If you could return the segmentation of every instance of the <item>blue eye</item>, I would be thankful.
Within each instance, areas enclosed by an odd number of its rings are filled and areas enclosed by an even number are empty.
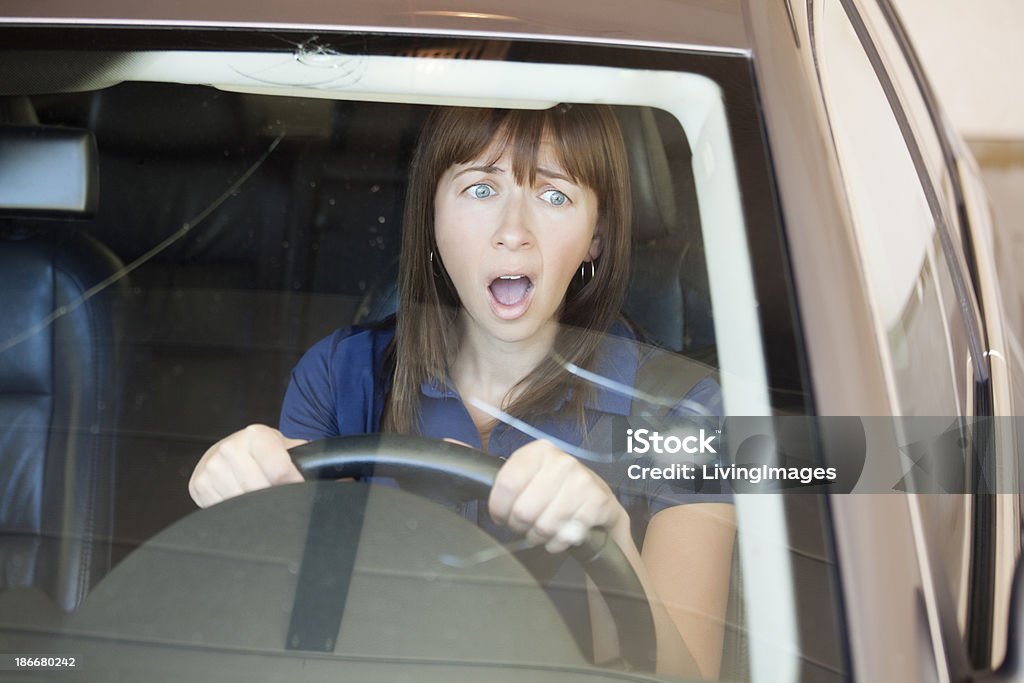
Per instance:
[[[544,200],[555,206],[561,206],[569,202],[569,198],[563,193],[557,190],[549,190],[540,195]]]
[[[471,196],[478,199],[486,199],[496,194],[495,190],[489,185],[481,183],[473,185],[468,188],[467,189]]]

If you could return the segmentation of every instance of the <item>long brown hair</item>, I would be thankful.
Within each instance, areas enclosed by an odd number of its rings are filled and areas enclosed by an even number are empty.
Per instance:
[[[388,355],[394,374],[382,421],[382,430],[406,433],[419,431],[419,399],[421,382],[446,382],[447,368],[459,346],[455,323],[460,304],[457,293],[442,264],[435,239],[434,200],[440,178],[451,166],[471,161],[492,148],[495,161],[508,152],[517,183],[535,182],[538,151],[542,140],[550,140],[560,164],[574,182],[592,188],[598,199],[598,223],[603,245],[592,279],[584,285],[574,276],[563,306],[554,349],[561,357],[583,368],[590,367],[603,335],[619,315],[628,280],[631,212],[628,162],[619,125],[610,107],[601,105],[562,105],[541,111],[464,108],[441,108],[434,111],[422,129],[411,167],[404,218],[399,270],[399,304],[396,335]],[[516,400],[502,410],[523,418],[549,411],[568,395],[566,407],[582,422],[584,401],[592,391],[549,357],[513,390]]]

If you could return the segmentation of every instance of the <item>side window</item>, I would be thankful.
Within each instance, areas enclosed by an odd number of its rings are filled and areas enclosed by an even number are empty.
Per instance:
[[[937,198],[950,195],[940,188],[944,171],[941,149],[922,108],[911,107],[909,113],[896,113],[890,103],[891,82],[878,76],[885,67],[874,53],[866,52],[841,0],[825,0],[819,8],[816,51],[832,132],[872,305],[894,413],[905,416],[963,416],[975,414],[973,362],[981,343],[963,317],[974,314],[960,271],[959,245],[952,242],[943,203]],[[919,508],[923,535],[940,564],[935,580],[937,585],[946,585],[957,609],[957,621],[962,633],[966,630],[972,541],[971,500],[967,495],[917,495],[912,503]],[[923,145],[908,137],[918,129],[927,131]],[[950,253],[957,271],[950,271]]]
[[[880,6],[873,2],[863,4],[861,16],[866,25],[870,27],[872,38],[877,46],[879,65],[889,74],[894,94],[899,99],[908,127],[912,128],[918,154],[930,180],[929,189],[933,190],[933,211],[941,211],[949,227],[948,231],[950,254],[965,277],[965,288],[969,270],[967,260],[968,251],[963,241],[967,238],[960,230],[957,199],[947,148],[935,127],[945,124],[933,122],[931,113],[912,69]],[[971,319],[980,319],[973,290],[964,299]]]

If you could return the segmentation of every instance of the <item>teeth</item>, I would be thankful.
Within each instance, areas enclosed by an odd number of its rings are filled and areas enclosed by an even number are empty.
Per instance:
[[[503,276],[500,276],[499,279],[508,280],[515,280],[520,279],[525,276],[521,275],[507,275]]]

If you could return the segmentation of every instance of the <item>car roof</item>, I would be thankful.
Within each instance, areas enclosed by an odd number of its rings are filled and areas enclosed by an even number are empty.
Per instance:
[[[743,0],[641,0],[625,3],[601,3],[599,8],[588,0],[555,3],[550,0],[522,0],[513,5],[495,0],[308,0],[254,3],[249,0],[176,0],[172,2],[139,2],[135,0],[54,0],[43,4],[36,0],[12,0],[0,5],[0,24],[60,24],[158,26],[277,28],[296,30],[360,30],[443,35],[498,35],[514,38],[556,38],[588,42],[659,45],[731,51],[749,51],[749,40],[744,24]]]

